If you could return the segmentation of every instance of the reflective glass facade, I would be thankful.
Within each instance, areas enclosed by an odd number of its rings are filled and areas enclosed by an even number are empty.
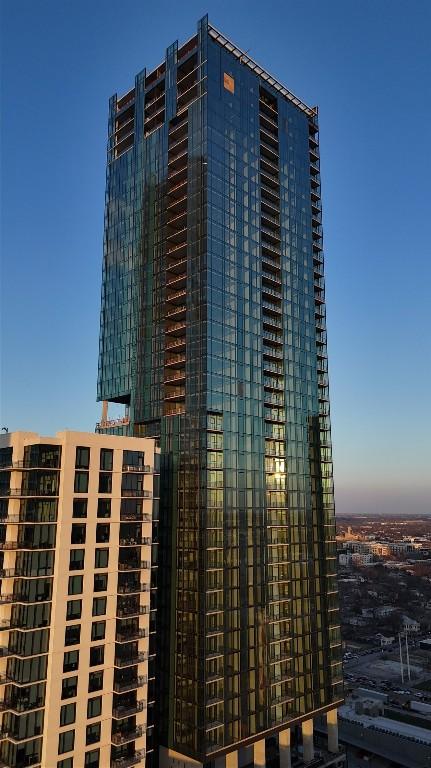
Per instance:
[[[158,610],[153,641],[155,692],[153,747],[162,744],[205,763],[223,749],[276,731],[342,699],[339,622],[335,568],[335,533],[326,344],[317,112],[304,105],[202,19],[196,36],[179,48],[175,42],[167,51],[165,61],[152,73],[140,72],[130,93],[111,99],[110,109],[98,399],[126,404],[126,417],[119,427],[107,420],[98,428],[134,435],[158,437],[162,449],[158,567],[153,580]]]

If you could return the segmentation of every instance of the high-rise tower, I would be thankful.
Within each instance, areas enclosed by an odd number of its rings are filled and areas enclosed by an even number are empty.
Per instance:
[[[206,763],[217,758],[235,763],[237,750],[253,744],[255,765],[265,763],[265,739],[280,732],[280,762],[287,766],[289,737],[302,724],[304,758],[312,757],[312,718],[328,712],[329,743],[335,748],[336,708],[342,697],[341,654],[335,560],[335,532],[328,392],[317,110],[308,107],[203,19],[199,22],[197,34],[180,47],[174,43],[157,69],[138,73],[133,89],[110,104],[98,398],[104,402],[100,431],[158,438],[161,450],[161,490],[157,569],[153,569],[155,632],[150,642],[153,703],[149,700],[147,747],[159,748],[162,764]],[[108,420],[108,402],[125,404],[124,417],[117,422]]]

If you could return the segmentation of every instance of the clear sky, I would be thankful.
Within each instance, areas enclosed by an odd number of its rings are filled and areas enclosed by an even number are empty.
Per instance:
[[[211,22],[310,105],[319,104],[333,432],[337,510],[341,512],[430,512],[431,491],[431,420],[430,415],[431,171],[431,3],[427,0],[285,0],[258,2],[254,0],[188,0],[182,4],[170,0],[2,0],[2,338],[2,426],[50,433],[63,428],[93,430],[100,413],[96,389],[108,97],[129,90],[139,69],[156,66],[173,40],[184,41],[196,31],[196,21],[208,11]]]

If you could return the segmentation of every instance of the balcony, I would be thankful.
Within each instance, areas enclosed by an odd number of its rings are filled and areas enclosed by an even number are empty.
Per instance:
[[[260,145],[261,157],[270,160],[278,165],[279,153],[278,148],[278,144],[275,146],[265,140],[261,131],[260,138]]]
[[[130,680],[124,681],[115,681],[113,687],[114,693],[123,693],[137,689],[144,686],[147,682],[148,679],[146,675],[141,675],[134,678]]]
[[[125,547],[134,546],[132,547],[151,545],[151,538],[147,537],[141,537],[127,536],[121,537],[120,535],[119,544],[120,547]]]
[[[135,571],[148,569],[152,566],[150,561],[145,561],[135,562],[131,561],[127,562],[118,562],[118,571]]]
[[[131,605],[127,606],[117,606],[116,613],[117,618],[130,618],[139,616],[144,615],[148,613],[148,607],[139,605]]]
[[[278,138],[278,123],[276,119],[272,116],[277,113],[268,114],[263,110],[266,108],[262,108],[259,115],[261,127],[265,126],[265,130],[269,132],[271,136]]]
[[[164,364],[166,368],[182,368],[186,361],[185,353],[180,353],[176,354],[172,354],[167,357]],[[167,373],[166,375],[168,376],[171,374]]]
[[[131,473],[131,472],[135,473],[135,472],[139,473],[150,474],[153,472],[153,468],[151,466],[147,465],[124,465],[123,463],[122,470],[124,472]]]
[[[180,170],[187,167],[188,154],[187,151],[187,143],[185,146],[185,151],[178,151],[178,154],[171,153],[173,149],[176,145],[172,145],[169,149],[168,167],[168,171],[173,170]],[[178,143],[181,144],[181,142]]]
[[[185,320],[181,320],[173,323],[166,327],[165,332],[166,335],[180,337],[184,336],[186,331],[186,324]]]
[[[264,178],[263,179],[264,175],[261,171],[261,199],[267,201],[276,206],[279,207],[280,201],[279,186],[277,183],[274,188],[273,183],[267,184]]]
[[[185,135],[180,137],[177,141],[170,143],[168,153],[169,151],[169,156],[176,157],[182,152],[187,151],[188,139],[187,135]],[[170,136],[171,139],[171,133]]]
[[[134,583],[130,583],[118,585],[117,590],[118,594],[133,594],[145,592],[150,591],[150,585],[146,583]]]
[[[270,288],[274,288],[279,291],[282,284],[281,277],[276,273],[263,270],[262,274],[263,288],[269,285]],[[280,296],[281,298],[281,293]]]
[[[263,115],[267,115],[275,122],[278,116],[277,110],[271,105],[265,97],[261,93],[259,100],[259,108],[261,116]]]
[[[282,314],[282,309],[280,305],[272,304],[274,303],[263,300],[262,303],[262,307],[265,313],[266,314],[270,313],[269,314],[273,315],[278,318],[281,318]]]
[[[164,380],[165,385],[174,385],[180,382],[184,385],[186,378],[185,371],[181,371],[179,372],[173,373],[171,374],[168,372],[165,377],[165,382]]]
[[[34,470],[44,470],[42,471],[59,470],[60,468],[60,464],[51,460],[47,464],[43,465],[35,464],[28,460],[19,460],[17,461],[8,461],[0,463],[0,470],[25,470],[29,469]]]
[[[115,657],[114,662],[114,666],[120,668],[135,666],[148,660],[148,653],[141,652],[137,652],[129,656],[125,656],[123,657],[119,656]]]
[[[260,163],[261,173],[263,173],[267,176],[269,175],[271,178],[277,180],[277,184],[279,183],[278,180],[279,169],[278,165],[265,157],[261,156],[260,159]]]
[[[45,703],[43,698],[39,697],[38,699],[31,701],[27,698],[18,698],[13,701],[11,700],[6,700],[0,701],[0,712],[4,712],[9,711],[19,714],[43,708]]]
[[[185,397],[185,386],[183,387],[173,387],[167,390],[165,394],[165,401],[183,401]]]
[[[276,317],[272,315],[267,315],[264,310],[263,319],[263,327],[269,330],[276,329],[281,329],[283,327],[281,318]]]
[[[262,225],[261,228],[261,234],[263,239],[262,242],[265,246],[279,255],[281,255],[281,252],[279,248],[279,245],[281,241],[280,234],[274,230]]]
[[[0,604],[10,604],[14,603],[31,604],[49,602],[53,599],[48,594],[44,595],[36,595],[35,597],[31,598],[28,596],[20,594],[2,594],[0,597]]]
[[[111,768],[129,768],[140,763],[145,757],[145,750],[138,750],[133,755],[129,756],[111,760]]]
[[[152,499],[152,493],[148,490],[136,488],[136,489],[130,488],[132,489],[122,488],[121,491],[121,497],[124,498],[131,497]]]
[[[264,330],[263,333],[263,339],[269,344],[273,346],[282,346],[283,344],[283,338],[281,334],[280,335]]]
[[[127,705],[119,705],[113,708],[112,713],[113,718],[118,719],[122,719],[127,718],[145,710],[146,705],[146,701],[141,700],[133,704]]]
[[[43,497],[58,498],[58,490],[37,489],[19,488],[21,489],[0,487],[0,498],[7,498],[11,497],[20,498],[32,497],[36,498]]]
[[[117,746],[120,746],[124,744],[137,739],[144,735],[144,726],[137,726],[134,728],[123,732],[119,732],[112,734],[111,739],[112,743]]]
[[[147,629],[142,628],[138,627],[123,627],[121,630],[116,632],[115,641],[118,643],[128,643],[136,641],[148,637],[149,633]],[[151,612],[150,611],[149,606],[147,613]]]
[[[262,293],[268,295],[277,299],[282,300],[282,294],[280,290],[277,290],[273,288],[268,287],[267,285],[263,284],[262,287]]]
[[[273,131],[274,125],[269,119],[267,125],[265,125],[266,117],[261,114],[261,118],[265,117],[264,121],[260,120],[260,139],[264,142],[274,150],[278,152],[279,143],[278,138],[278,131]]]
[[[264,338],[263,352],[263,356],[268,359],[283,360],[284,355],[282,350],[274,347],[267,345]]]

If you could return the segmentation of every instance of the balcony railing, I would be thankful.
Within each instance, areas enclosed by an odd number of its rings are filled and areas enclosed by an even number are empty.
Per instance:
[[[0,470],[11,469],[9,470],[20,469],[43,470],[60,470],[60,465],[58,462],[54,463],[49,463],[42,465],[38,463],[34,464],[34,463],[28,460],[19,460],[17,461],[8,461],[0,463]]]
[[[120,594],[130,594],[150,591],[150,585],[147,583],[135,583],[131,583],[123,584],[118,585],[117,592]]]
[[[120,719],[127,718],[133,715],[143,711],[146,706],[146,701],[141,700],[133,704],[127,705],[121,705],[114,707],[112,712],[113,718]]]
[[[150,474],[154,471],[152,467],[148,465],[124,465],[123,463],[122,470],[123,472],[132,473],[145,473]]]
[[[133,679],[125,681],[115,681],[113,687],[115,693],[122,693],[134,690],[140,688],[146,684],[148,679],[146,675],[142,675],[136,677]]]
[[[143,726],[138,726],[134,728],[127,731],[114,733],[111,737],[111,740],[113,744],[118,746],[129,742],[139,738],[144,734],[144,730]]]
[[[139,763],[144,760],[145,756],[145,750],[140,750],[136,752],[135,751],[134,755],[129,756],[111,760],[111,768],[129,768]]]
[[[145,570],[151,567],[151,561],[142,561],[138,562],[118,562],[118,571],[128,571]]]
[[[49,489],[51,490],[44,489],[14,488],[0,487],[0,497],[4,498],[9,497],[45,497],[58,498],[58,489]]]
[[[142,652],[137,652],[129,656],[125,656],[123,657],[119,656],[115,657],[114,662],[114,666],[121,668],[130,666],[134,666],[140,663],[142,663],[148,660],[148,653]]]
[[[115,640],[118,643],[128,643],[139,640],[143,638],[148,637],[148,630],[143,628],[135,627],[128,628],[124,628],[116,633]],[[148,611],[149,614],[149,608]]]
[[[130,618],[135,616],[144,615],[148,614],[147,606],[136,605],[136,606],[117,607],[116,612],[116,616],[119,618]]]

